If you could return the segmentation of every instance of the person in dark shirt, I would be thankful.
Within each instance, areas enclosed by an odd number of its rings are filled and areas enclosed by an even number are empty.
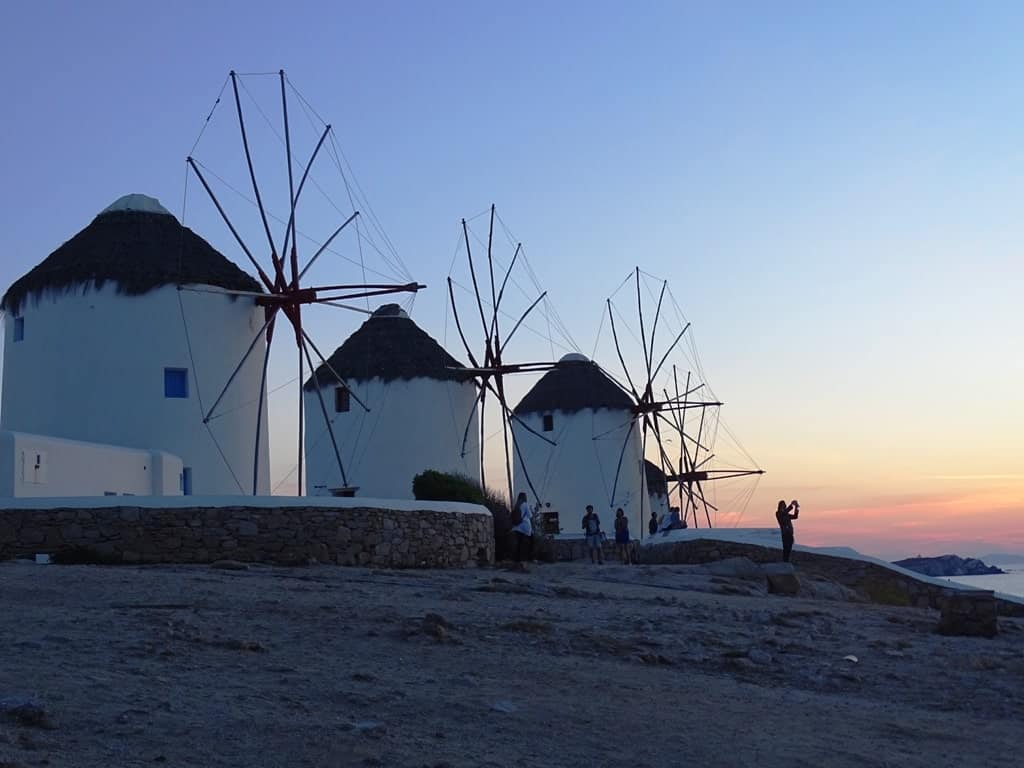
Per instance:
[[[656,511],[652,510],[650,519],[648,525],[649,534],[652,536],[656,534],[658,530],[659,524],[658,517]]]
[[[586,513],[582,520],[582,528],[586,537],[587,547],[590,553],[592,563],[596,563],[603,564],[603,541],[604,537],[601,527],[600,520],[592,505],[586,505]]]
[[[782,541],[783,557],[784,562],[789,562],[791,553],[794,543],[794,529],[792,521],[798,518],[799,514],[799,505],[797,500],[793,500],[788,506],[784,500],[780,500],[777,507],[776,516],[780,528]]]

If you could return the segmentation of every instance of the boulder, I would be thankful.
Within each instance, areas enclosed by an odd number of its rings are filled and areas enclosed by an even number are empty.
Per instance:
[[[717,576],[761,580],[765,574],[761,566],[746,557],[733,557],[709,563],[705,566],[710,574]]]
[[[766,579],[769,593],[792,596],[798,594],[800,590],[800,582],[791,563],[771,563],[762,566],[763,572]]]

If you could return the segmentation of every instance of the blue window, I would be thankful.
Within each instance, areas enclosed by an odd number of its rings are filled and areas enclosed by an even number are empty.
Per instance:
[[[24,339],[24,317],[14,317],[13,336],[13,341],[18,342]]]
[[[188,398],[189,394],[188,389],[188,369],[180,368],[164,368],[165,397],[170,398]]]
[[[183,495],[187,496],[192,495],[192,467],[184,467],[181,476],[181,488]]]

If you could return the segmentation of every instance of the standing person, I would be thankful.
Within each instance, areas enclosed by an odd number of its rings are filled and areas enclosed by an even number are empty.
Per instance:
[[[625,515],[621,507],[616,510],[615,525],[615,538],[620,562],[627,564],[631,564],[630,543],[630,536],[628,524],[628,519]]]
[[[596,563],[603,564],[603,559],[602,542],[603,536],[599,516],[595,513],[592,505],[586,505],[586,513],[582,520],[582,525],[586,538],[587,546],[589,550],[592,563]]]
[[[516,537],[515,562],[522,564],[525,554],[527,559],[531,559],[532,553],[533,535],[532,516],[526,493],[522,492],[518,496],[512,513],[513,531]]]
[[[777,507],[776,518],[780,528],[782,541],[783,557],[783,562],[789,562],[791,553],[794,543],[794,527],[792,521],[798,518],[799,514],[799,505],[797,500],[793,500],[788,506],[784,500],[780,500]]]
[[[659,526],[659,522],[657,514],[655,510],[652,510],[650,519],[648,525],[649,534],[652,536],[656,534]]]

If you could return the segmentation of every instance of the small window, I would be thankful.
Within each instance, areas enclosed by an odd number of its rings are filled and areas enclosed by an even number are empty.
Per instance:
[[[181,478],[181,486],[182,494],[186,496],[192,495],[192,467],[183,467]]]
[[[548,432],[553,431],[553,414],[543,414],[543,431]]]
[[[188,389],[188,369],[178,368],[164,368],[165,394],[165,398],[188,398],[189,394]]]
[[[18,342],[22,341],[24,338],[24,317],[14,317],[13,336],[13,341]]]
[[[350,393],[347,387],[343,386],[337,386],[335,389],[335,413],[349,412],[350,408]]]

